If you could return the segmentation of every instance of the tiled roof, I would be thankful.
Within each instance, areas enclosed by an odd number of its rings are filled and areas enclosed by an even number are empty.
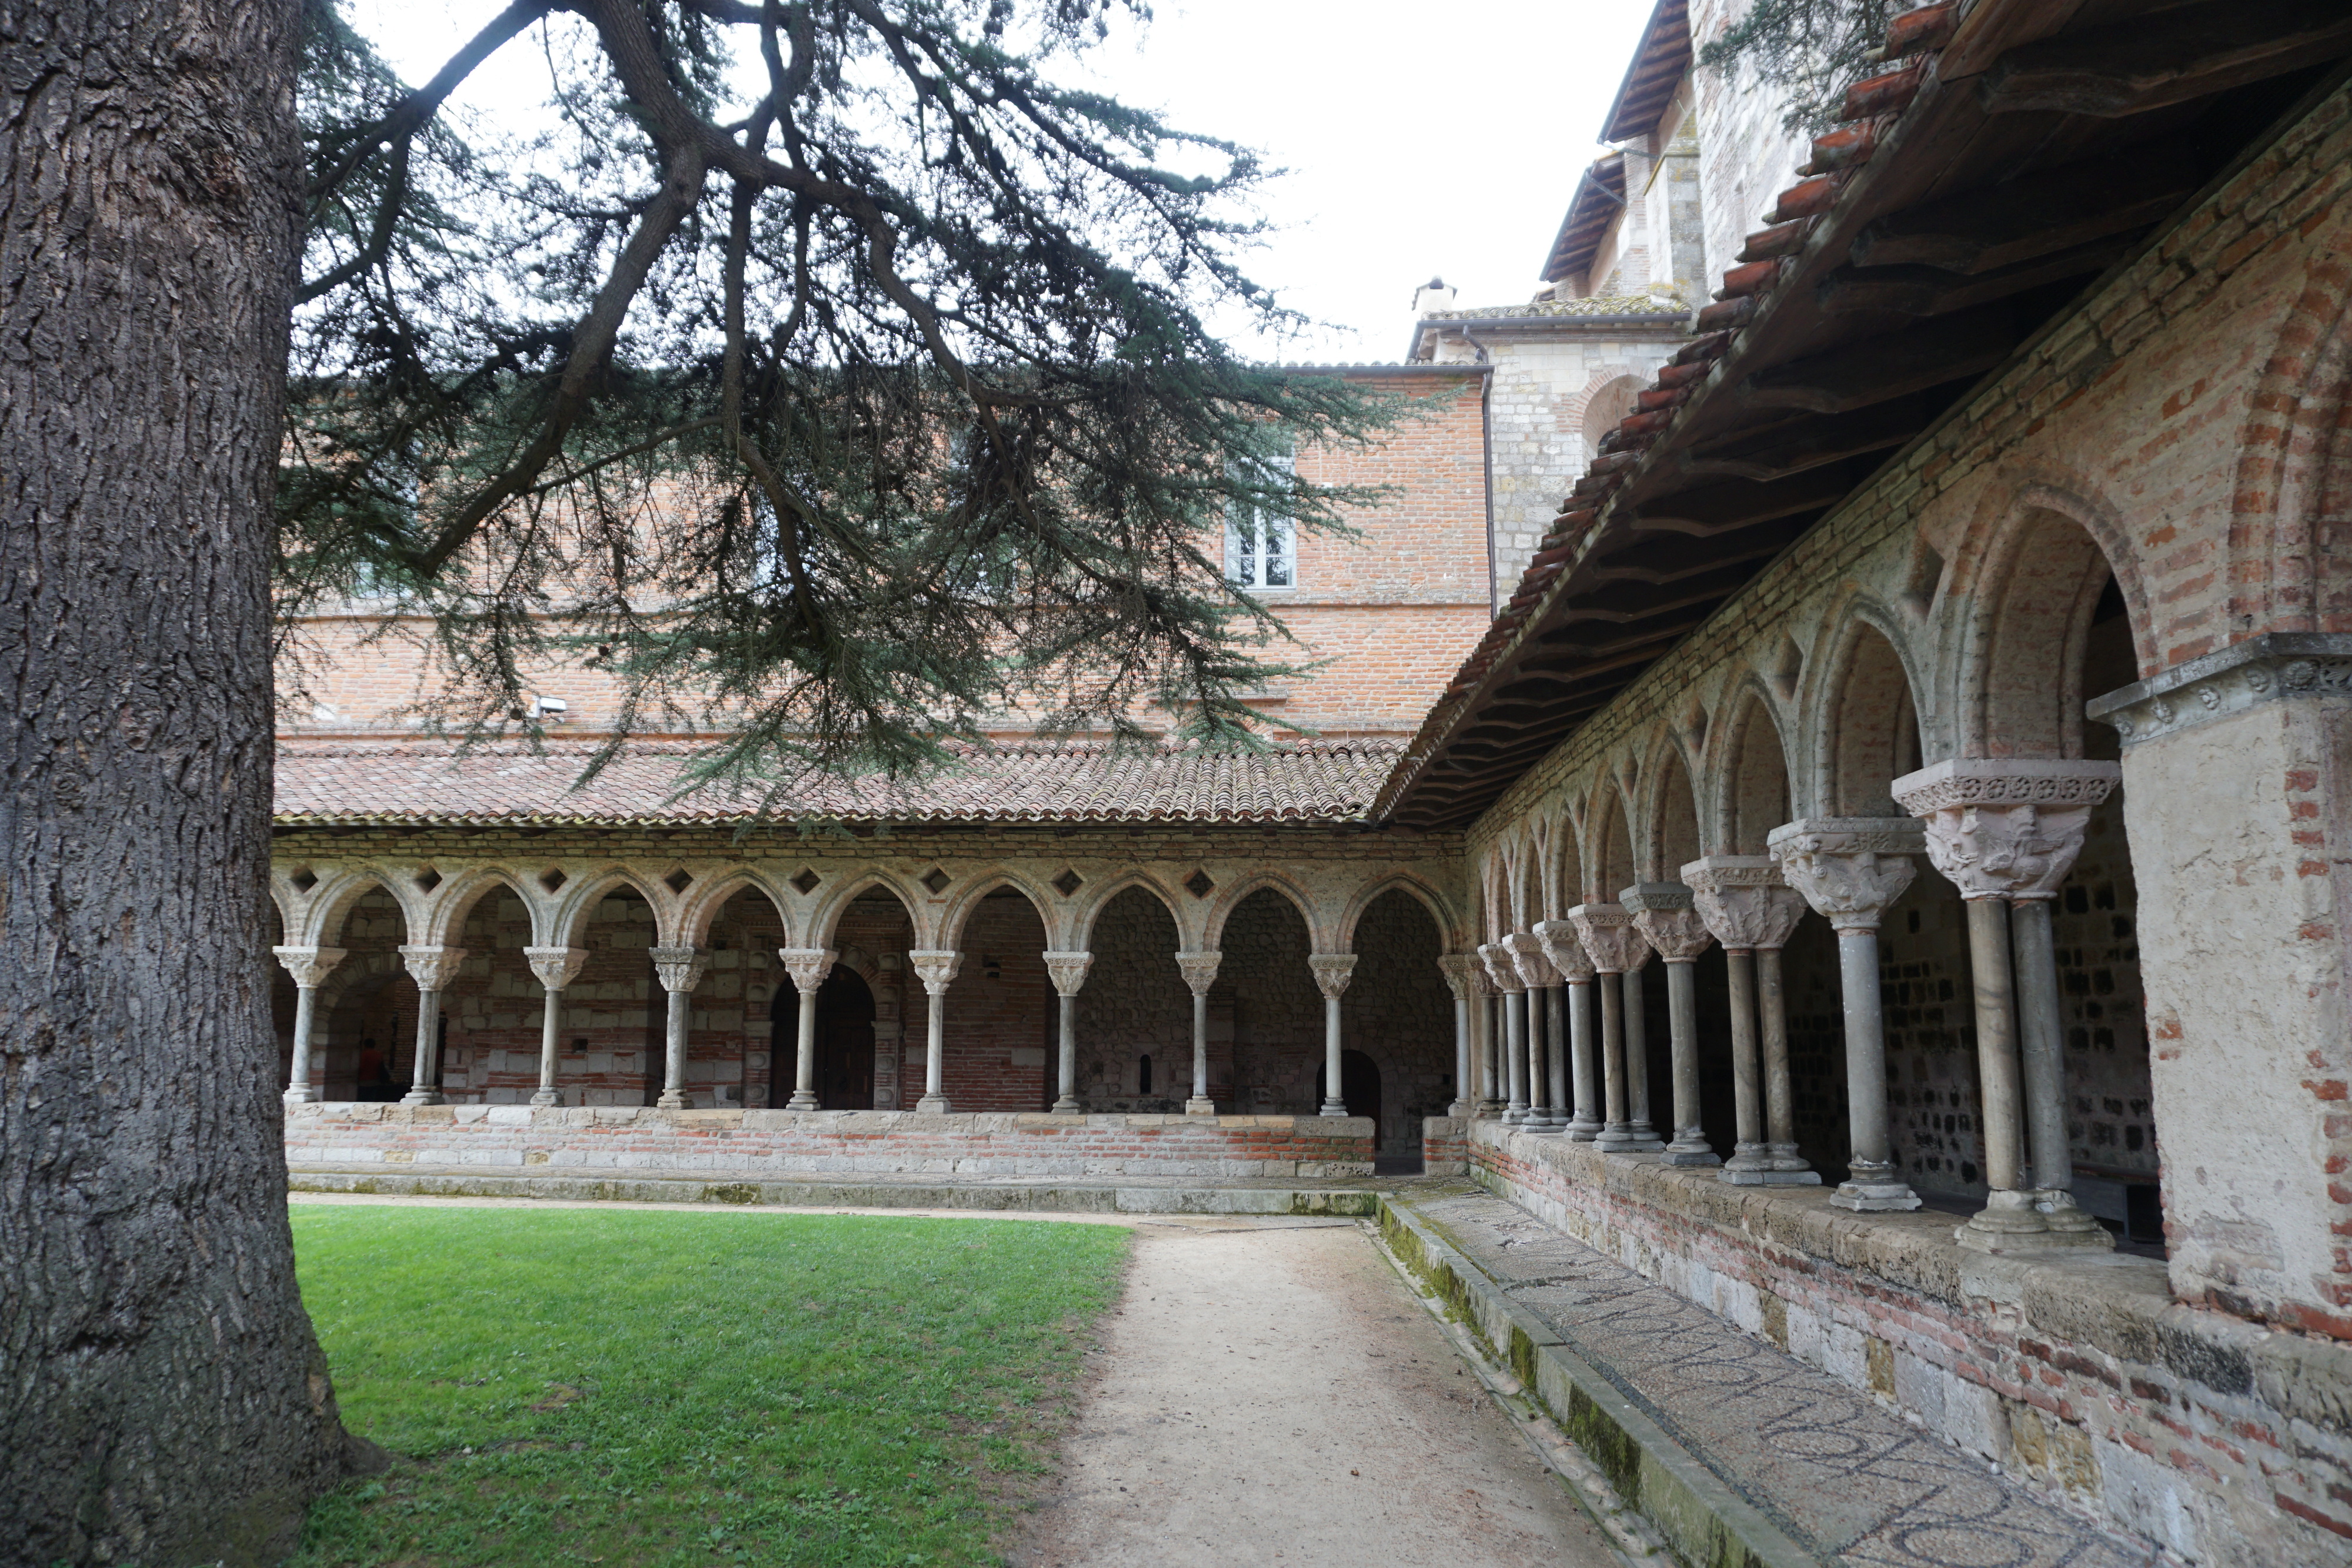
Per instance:
[[[1688,307],[1678,301],[1652,295],[1602,296],[1585,298],[1447,310],[1432,317],[1433,320],[1569,318],[1603,316],[1652,315],[1669,324],[1678,324],[1689,315]]]
[[[1627,193],[1624,153],[1615,151],[1597,160],[1580,174],[1568,209],[1538,275],[1546,283],[1557,283],[1588,271],[1611,224],[1625,207]]]
[[[1359,820],[1400,755],[1393,742],[1315,742],[1248,755],[1186,749],[1117,752],[1102,745],[1008,747],[968,755],[963,767],[919,782],[824,779],[789,790],[775,810],[783,817],[898,822],[1032,821],[1261,823]],[[538,755],[516,747],[488,747],[468,754],[423,742],[281,742],[277,760],[275,819],[278,825],[650,825],[737,822],[756,816],[756,798],[714,786],[680,796],[678,789],[696,747],[682,742],[635,745],[584,786],[573,787],[594,747],[583,743],[552,743]]]

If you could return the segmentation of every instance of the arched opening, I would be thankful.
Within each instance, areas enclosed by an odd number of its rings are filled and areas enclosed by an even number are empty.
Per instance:
[[[1389,1126],[1389,1108],[1383,1103],[1383,1077],[1375,1057],[1361,1049],[1343,1049],[1341,1059],[1341,1098],[1351,1116],[1370,1117],[1378,1130]],[[1386,1155],[1389,1164],[1382,1167],[1384,1174],[1402,1174],[1394,1168],[1402,1163],[1418,1161],[1418,1138],[1410,1150],[1376,1132],[1375,1160]],[[1323,1100],[1328,1067],[1318,1065],[1313,1092],[1318,1103]]]
[[[501,882],[486,886],[448,929],[447,944],[466,949],[466,960],[438,998],[441,1035],[439,1074],[443,1096],[452,1103],[515,1103],[527,1102],[538,1084],[541,1044],[536,1009],[528,1013],[516,1009],[512,998],[543,995],[522,952],[533,938],[530,915],[520,894]]]
[[[836,961],[819,988],[814,1016],[814,1091],[821,1110],[867,1110],[874,1109],[877,1005],[873,989],[855,969]],[[785,1107],[793,1092],[794,1075],[791,1068],[797,1048],[799,992],[787,982],[777,988],[771,1007],[772,1059],[779,1065],[767,1086],[770,1105]]]
[[[1857,625],[1831,706],[1829,727],[1832,815],[1845,817],[1899,817],[1906,814],[1891,797],[1892,779],[1919,768],[1921,755],[1916,706],[1901,662],[1886,638],[1867,624]]]
[[[2001,577],[1993,594],[1979,594],[1979,662],[1970,705],[1970,754],[1983,757],[2083,758],[2085,738],[2084,701],[2114,687],[2086,685],[2092,627],[2122,622],[2126,669],[2132,668],[2124,602],[2102,549],[2084,528],[2061,513],[2038,509],[2022,519],[2001,553]],[[2126,674],[2116,685],[2129,685],[2137,674]]]
[[[1189,1090],[1192,998],[1174,956],[1181,944],[1174,919],[1161,900],[1145,887],[1130,885],[1111,897],[1097,915],[1087,942],[1094,957],[1076,1003],[1076,1095],[1089,1112],[1131,1111],[1180,1112]],[[1233,1012],[1230,996],[1221,999],[1213,991],[1209,1013],[1212,1098],[1223,1105],[1231,1097]],[[1172,1085],[1169,1067],[1180,1060],[1186,1063],[1185,1082]]]
[[[654,908],[635,887],[622,883],[591,905],[570,936],[570,943],[588,955],[563,996],[559,1031],[558,1086],[564,1105],[652,1105],[662,1092],[665,1069],[667,1000],[650,954],[660,938]]]
[[[1780,734],[1762,701],[1751,693],[1734,716],[1727,754],[1723,822],[1728,854],[1760,855],[1768,853],[1768,837],[1772,829],[1790,821],[1791,811],[1788,770]]]
[[[1592,848],[1599,880],[1589,888],[1591,903],[1616,903],[1621,894],[1637,881],[1636,864],[1631,835],[1631,823],[1622,796],[1615,788],[1605,785],[1596,793],[1596,810],[1599,815]]]
[[[1679,882],[1681,866],[1699,858],[1703,852],[1696,799],[1688,773],[1679,754],[1670,748],[1663,758],[1658,798],[1658,818],[1652,842],[1656,881]]]
[[[1437,923],[1423,902],[1402,888],[1390,888],[1367,904],[1355,927],[1353,946],[1358,960],[1342,1003],[1343,1098],[1351,1115],[1374,1117],[1377,1154],[1419,1155],[1423,1118],[1440,1115],[1455,1097],[1452,1001],[1438,961],[1444,948]],[[1358,1070],[1348,1059],[1360,1057],[1372,1098],[1360,1102],[1355,1092]],[[1314,1094],[1320,1104],[1322,1074],[1318,1069]]]
[[[845,904],[817,943],[846,955],[854,948],[875,956],[867,985],[873,1002],[873,1056],[870,1084],[871,1106],[877,1110],[912,1110],[924,1091],[927,1065],[927,995],[906,957],[914,944],[914,925],[908,908],[890,887],[878,883],[865,888]],[[951,988],[947,1016],[950,1029],[963,985],[961,977]],[[779,1047],[778,1063],[789,1060],[789,1049]],[[779,989],[792,989],[790,978],[779,977]],[[792,1073],[778,1067],[775,1077],[788,1081]],[[945,1056],[951,1065],[954,1053],[951,1044]],[[782,1038],[796,1042],[795,1030]]]
[[[312,1027],[313,1082],[326,1102],[387,1102],[399,1100],[410,1085],[414,1071],[417,993],[397,950],[409,938],[405,914],[388,890],[377,884],[360,896],[345,913],[339,927],[321,933],[320,945],[343,948],[346,956],[327,977]]]
[[[943,1087],[948,1100],[960,1112],[1023,1112],[1045,1110],[1052,1104],[1057,1006],[1043,956],[1046,943],[1044,923],[1024,892],[1003,884],[981,898],[967,917],[957,944],[964,955],[946,1015],[947,1054]]]
[[[1577,824],[1568,813],[1562,811],[1554,825],[1555,875],[1554,906],[1561,915],[1584,901],[1584,863],[1578,840]]]
[[[745,885],[712,913],[703,942],[709,955],[708,967],[695,992],[688,1043],[685,1083],[690,1106],[727,1109],[788,1101],[796,1039],[796,988],[782,967],[779,951],[784,942],[784,919],[769,896],[756,886]],[[780,1002],[794,1015],[781,1054],[772,1049],[769,1015]],[[782,1097],[772,1100],[772,1087],[779,1076],[786,1082]]]
[[[1618,377],[1594,391],[1588,398],[1580,423],[1584,460],[1588,464],[1600,454],[1601,441],[1634,411],[1636,400],[1644,383],[1641,379],[1629,374]]]
[[[1221,1006],[1230,1021],[1230,1051],[1236,1109],[1242,1113],[1313,1114],[1317,1111],[1316,1071],[1322,1061],[1324,1002],[1311,975],[1309,931],[1301,911],[1281,891],[1263,887],[1240,901],[1228,915],[1218,945],[1223,956],[1211,996],[1213,1071],[1217,1050],[1216,1021]]]
[[[1737,1136],[1727,959],[1720,945],[1710,943],[1694,962],[1696,1061],[1699,1071],[1699,1123],[1707,1144],[1719,1151],[1733,1148]],[[1671,883],[1682,881],[1682,869],[1704,853],[1696,796],[1687,768],[1679,753],[1669,747],[1662,759],[1654,845],[1658,880]],[[1668,968],[1662,961],[1643,967],[1643,998],[1654,1107],[1659,1086],[1672,1083],[1672,1045]],[[1673,1107],[1675,1124],[1686,1124],[1684,1107]]]

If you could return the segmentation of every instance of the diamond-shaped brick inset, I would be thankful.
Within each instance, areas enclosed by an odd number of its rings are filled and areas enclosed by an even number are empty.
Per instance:
[[[428,894],[439,885],[443,879],[436,871],[428,867],[418,873],[414,879],[415,885],[422,892]]]
[[[821,884],[822,879],[811,869],[803,868],[790,882],[790,885],[805,897]]]
[[[935,896],[940,895],[953,880],[942,870],[935,867],[920,879],[921,884]]]
[[[1066,869],[1052,880],[1052,884],[1064,898],[1071,897],[1084,883],[1083,879],[1073,870]]]
[[[560,891],[568,880],[565,873],[559,868],[551,867],[541,874],[539,880],[543,888],[551,894]]]
[[[301,867],[291,873],[289,880],[297,891],[306,894],[317,886],[320,879],[309,867]]]
[[[1216,885],[1204,871],[1195,870],[1183,883],[1184,887],[1196,898],[1205,898]]]
[[[665,884],[676,894],[681,894],[692,883],[693,877],[681,866],[674,870],[663,879]]]

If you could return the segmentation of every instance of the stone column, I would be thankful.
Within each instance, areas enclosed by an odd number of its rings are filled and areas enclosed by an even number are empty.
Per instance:
[[[1481,955],[1475,950],[1467,956],[1472,961],[1469,972],[1469,988],[1472,998],[1473,1044],[1475,1073],[1478,1081],[1476,1115],[1487,1118],[1499,1118],[1507,1105],[1499,1074],[1499,1032],[1496,1013],[1499,995]]]
[[[1482,946],[1478,951],[1498,996],[1500,1060],[1497,1088],[1507,1099],[1500,1119],[1509,1125],[1521,1125],[1528,1118],[1528,1105],[1525,1078],[1524,1015],[1522,1000],[1526,984],[1517,969],[1507,943],[1497,942]]]
[[[288,1104],[312,1103],[322,1098],[311,1086],[311,1036],[313,1032],[316,988],[346,955],[346,950],[330,947],[280,946],[273,947],[273,954],[299,987],[289,1080],[281,1099]]]
[[[1554,969],[1560,975],[1566,993],[1566,1029],[1570,1066],[1567,1074],[1572,1081],[1573,1113],[1566,1124],[1567,1134],[1572,1141],[1591,1142],[1602,1127],[1594,1059],[1593,998],[1594,967],[1570,921],[1547,921],[1537,924],[1536,932]],[[1568,1098],[1565,1087],[1559,1099]]]
[[[817,1110],[821,1104],[814,1087],[816,1070],[815,1013],[819,992],[838,956],[836,950],[819,948],[780,948],[780,956],[798,991],[794,1085],[786,1108],[797,1111]]]
[[[2089,815],[2121,777],[2118,764],[2051,759],[1956,758],[1895,779],[1895,799],[1923,821],[1929,861],[1961,891],[1968,908],[1980,1082],[1980,1113],[1989,1193],[1987,1207],[1957,1233],[1961,1245],[1986,1251],[2064,1247],[2110,1249],[2114,1238],[2074,1203],[2066,1132],[2063,1026],[2047,908],[2082,848]],[[2031,1128],[2031,1181],[2024,1173],[2023,1123]],[[2024,1045],[2024,1082],[2021,1092],[2018,1045]],[[2012,969],[2012,904],[2017,967]]]
[[[1357,957],[1356,954],[1325,955],[1310,955],[1309,965],[1326,1002],[1326,1094],[1318,1113],[1325,1116],[1344,1116],[1349,1113],[1342,1094],[1342,1062],[1340,999],[1351,978]],[[1375,1127],[1374,1137],[1376,1147],[1380,1130]]]
[[[1075,1092],[1076,1066],[1075,1005],[1094,957],[1090,952],[1047,950],[1043,956],[1057,997],[1059,1016],[1057,1097],[1051,1109],[1056,1113],[1079,1113],[1084,1110]]]
[[[1626,978],[1647,956],[1648,949],[1627,912],[1617,904],[1590,904],[1574,906],[1567,915],[1595,972],[1601,1018],[1600,1040],[1605,1112],[1603,1125],[1593,1140],[1596,1146],[1609,1153],[1654,1152],[1664,1145],[1645,1126],[1635,1131],[1625,1011]]]
[[[656,1103],[659,1108],[687,1108],[689,1103],[686,1087],[688,1040],[692,993],[708,969],[709,954],[692,946],[650,948],[657,975],[667,995],[665,1087]]]
[[[1726,951],[1728,967],[1738,1140],[1734,1156],[1725,1164],[1718,1179],[1735,1185],[1818,1185],[1820,1178],[1795,1152],[1784,1005],[1780,987],[1779,953],[1805,910],[1802,897],[1785,884],[1777,865],[1769,856],[1710,856],[1680,867],[1682,882],[1693,890],[1695,910]],[[1759,1032],[1766,1043],[1759,1069]]]
[[[420,993],[415,1069],[412,1088],[401,1103],[408,1104],[439,1104],[446,1103],[437,1086],[439,1041],[437,1021],[439,995],[458,974],[467,951],[457,947],[403,945],[398,950]]]
[[[1447,954],[1440,956],[1439,965],[1454,1003],[1455,1031],[1456,1092],[1445,1113],[1458,1118],[1475,1115],[1477,1109],[1473,1082],[1473,1035],[1471,1008],[1476,994],[1473,977],[1476,960],[1468,954]]]
[[[575,978],[589,955],[586,949],[565,947],[525,947],[525,957],[543,988],[543,998],[540,1082],[529,1103],[544,1109],[562,1103],[556,1082],[559,1058],[562,999],[563,992]]]
[[[1664,1150],[1665,1165],[1697,1166],[1720,1165],[1720,1159],[1706,1141],[1701,1118],[1694,964],[1713,939],[1693,906],[1693,891],[1680,883],[1640,883],[1621,894],[1620,904],[1633,914],[1635,925],[1650,947],[1665,961],[1668,984],[1671,1062],[1675,1136]]]
[[[1192,996],[1192,1090],[1184,1108],[1187,1115],[1213,1116],[1216,1110],[1209,1091],[1207,1011],[1209,993],[1221,966],[1222,954],[1219,950],[1179,951],[1176,956],[1180,970]]]
[[[1514,967],[1525,984],[1527,1074],[1528,1084],[1528,1111],[1525,1124],[1530,1130],[1552,1132],[1564,1129],[1569,1119],[1551,1092],[1551,1061],[1559,1048],[1556,1030],[1558,972],[1552,967],[1539,938],[1529,933],[1514,933],[1506,937]]]
[[[943,1091],[944,1002],[947,990],[959,971],[962,954],[948,950],[910,950],[908,959],[921,980],[928,997],[927,1057],[925,1073],[925,1092],[914,1108],[919,1113],[946,1114],[952,1109]]]
[[[1850,1176],[1830,1201],[1854,1210],[1906,1210],[1919,1207],[1919,1197],[1895,1175],[1888,1124],[1883,1018],[1875,933],[1881,917],[1908,885],[1914,873],[1910,857],[1923,845],[1919,825],[1910,818],[1828,818],[1799,820],[1772,830],[1767,842],[1787,882],[1838,932],[1851,1134]]]

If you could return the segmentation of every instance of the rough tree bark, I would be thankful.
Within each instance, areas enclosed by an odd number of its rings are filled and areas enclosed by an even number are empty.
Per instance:
[[[0,1560],[10,1563],[257,1562],[283,1552],[307,1502],[343,1471],[346,1448],[322,1359],[294,1281],[264,945],[272,752],[266,571],[301,178],[294,110],[299,0],[0,0]]]

